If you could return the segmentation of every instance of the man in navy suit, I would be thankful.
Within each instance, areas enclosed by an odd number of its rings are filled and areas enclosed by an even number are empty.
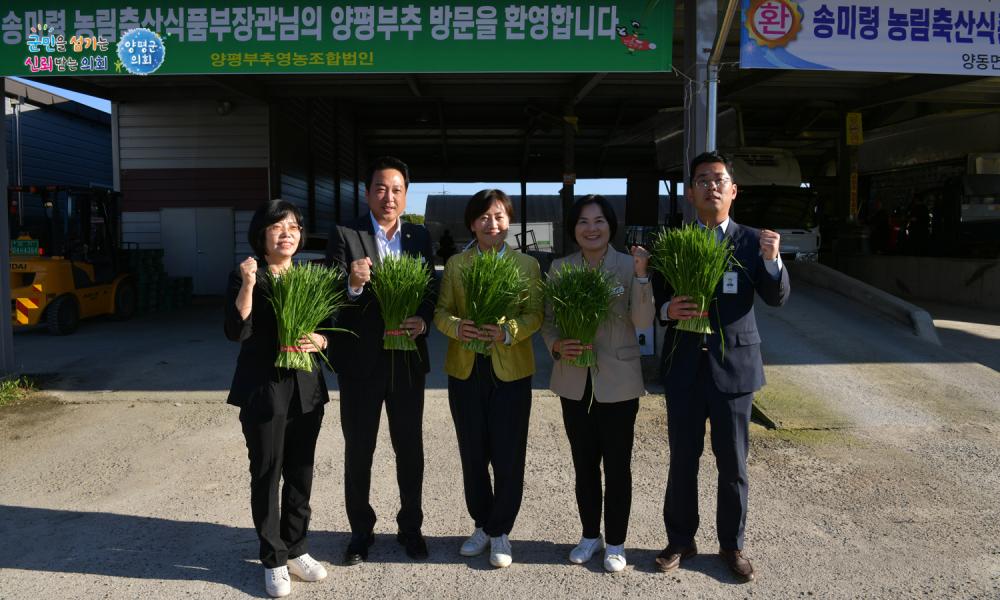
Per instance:
[[[341,425],[345,441],[345,506],[353,535],[344,554],[344,563],[351,566],[367,560],[369,547],[374,541],[375,513],[369,501],[372,464],[383,403],[386,409],[391,442],[395,453],[400,502],[397,539],[411,559],[425,559],[428,551],[422,533],[422,487],[424,464],[422,433],[425,378],[429,368],[426,338],[436,302],[435,279],[416,314],[404,320],[402,327],[417,344],[416,352],[384,350],[383,345],[385,326],[378,302],[369,284],[372,272],[387,255],[409,254],[419,256],[433,276],[430,236],[425,227],[402,221],[410,175],[406,164],[393,157],[378,158],[368,171],[366,195],[369,210],[353,223],[335,226],[328,242],[327,263],[341,267],[348,275],[347,294],[351,304],[339,312],[335,326],[352,331],[355,335],[335,334],[329,343],[329,357],[339,381]]]
[[[714,152],[701,154],[692,161],[687,197],[696,211],[699,224],[733,245],[735,259],[717,288],[706,313],[700,313],[698,305],[685,296],[675,296],[662,277],[654,276],[654,291],[661,322],[668,326],[663,349],[662,379],[666,397],[670,459],[664,507],[668,545],[656,558],[657,567],[664,572],[674,571],[683,560],[697,554],[695,536],[699,523],[697,486],[699,459],[703,451],[706,419],[711,423],[711,444],[718,469],[717,526],[721,557],[737,578],[745,582],[754,579],[754,569],[743,553],[748,491],[747,456],[749,445],[748,434],[753,394],[765,384],[759,336],[753,306],[755,293],[770,306],[781,306],[787,299],[791,285],[779,255],[779,236],[776,232],[740,226],[728,217],[737,192],[731,161],[723,155]],[[681,331],[672,326],[679,321],[699,316],[709,316],[713,333],[706,335]]]

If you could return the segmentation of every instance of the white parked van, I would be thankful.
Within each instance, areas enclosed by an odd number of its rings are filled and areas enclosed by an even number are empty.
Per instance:
[[[780,252],[785,260],[817,260],[820,243],[820,233],[817,215],[818,195],[813,191],[802,186],[802,179],[799,164],[792,153],[784,149],[750,147],[724,151],[733,161],[733,175],[738,187],[738,194],[731,211],[736,222],[754,227],[774,230],[781,235]]]

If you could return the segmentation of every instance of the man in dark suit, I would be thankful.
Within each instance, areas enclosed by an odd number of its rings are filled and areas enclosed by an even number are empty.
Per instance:
[[[339,380],[341,424],[345,441],[345,505],[352,533],[344,558],[344,564],[353,565],[367,560],[369,546],[374,542],[373,530],[377,517],[369,502],[372,465],[383,402],[386,408],[391,440],[395,455],[401,506],[397,516],[397,539],[411,559],[427,558],[427,546],[421,533],[423,464],[422,426],[425,379],[429,366],[426,337],[436,301],[436,288],[433,283],[416,315],[407,318],[401,325],[418,344],[415,352],[385,350],[382,345],[385,328],[378,302],[369,285],[371,273],[387,255],[405,253],[420,256],[433,276],[430,236],[425,228],[399,219],[405,209],[409,175],[407,164],[393,157],[381,157],[369,168],[366,194],[369,211],[354,222],[334,227],[327,249],[327,263],[343,268],[348,275],[348,297],[352,305],[340,311],[335,326],[354,332],[355,336],[340,334],[330,340],[329,358]]]
[[[664,342],[662,373],[667,405],[670,461],[663,513],[669,543],[656,559],[657,567],[666,573],[677,568],[681,561],[696,554],[695,536],[699,523],[697,486],[699,459],[703,451],[706,419],[711,423],[711,444],[718,468],[717,526],[721,556],[736,577],[745,582],[754,579],[754,568],[742,552],[747,508],[748,478],[747,473],[748,433],[753,394],[765,384],[759,336],[753,306],[755,293],[769,305],[780,306],[787,300],[790,288],[788,275],[780,261],[778,233],[738,225],[729,218],[729,210],[738,192],[729,158],[715,152],[701,154],[691,162],[691,182],[685,195],[695,208],[699,224],[732,243],[735,259],[719,285],[707,312],[699,312],[699,306],[687,296],[675,296],[662,277],[653,276],[658,315],[668,327]],[[696,334],[673,328],[678,321],[706,315],[711,321],[712,334]]]

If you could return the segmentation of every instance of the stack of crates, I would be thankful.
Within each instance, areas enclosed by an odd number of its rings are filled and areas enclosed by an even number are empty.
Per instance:
[[[187,306],[191,304],[192,293],[193,285],[191,277],[168,277],[165,281],[164,289],[160,298],[160,310],[170,310]]]
[[[192,282],[191,277],[168,277],[163,264],[163,249],[129,249],[122,251],[121,258],[124,269],[131,273],[137,289],[137,312],[142,313],[176,309],[191,304]]]

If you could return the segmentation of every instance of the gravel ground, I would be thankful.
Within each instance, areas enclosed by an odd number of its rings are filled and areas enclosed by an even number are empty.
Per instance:
[[[338,565],[349,535],[342,502],[343,451],[336,392],[327,412],[317,453],[310,554],[330,566],[330,577],[322,583],[293,582],[293,597],[572,598],[699,598],[882,597],[999,598],[1000,574],[1000,374],[980,364],[915,342],[910,334],[867,314],[845,316],[840,307],[799,285],[792,303],[780,312],[762,310],[768,376],[840,415],[836,429],[779,431],[753,426],[750,465],[751,493],[746,548],[759,574],[756,583],[738,585],[715,555],[714,466],[710,452],[703,459],[701,485],[702,526],[697,539],[701,553],[670,576],[655,572],[652,560],[665,543],[661,511],[668,459],[662,396],[643,397],[636,430],[633,507],[626,549],[630,565],[622,574],[604,574],[598,558],[580,567],[565,560],[580,533],[572,485],[572,469],[557,399],[536,378],[523,508],[512,535],[514,566],[498,572],[485,557],[461,558],[456,550],[472,526],[465,511],[456,441],[443,388],[435,378],[428,392],[424,422],[426,451],[425,525],[431,556],[427,563],[413,564],[394,540],[397,495],[391,449],[383,423],[373,478],[373,503],[380,518],[369,562],[349,569]],[[0,598],[239,598],[264,596],[249,508],[245,449],[234,409],[223,404],[236,348],[221,341],[215,311],[197,309],[177,316],[123,324],[94,322],[73,337],[58,341],[40,334],[19,335],[15,341],[25,371],[59,375],[42,381],[45,391],[0,413]]]

